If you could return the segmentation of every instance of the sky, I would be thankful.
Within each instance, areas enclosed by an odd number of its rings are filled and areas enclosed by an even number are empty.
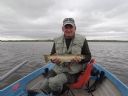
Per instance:
[[[77,30],[76,28],[76,33],[80,34],[84,36],[89,40],[128,40],[128,0],[0,0],[0,40],[35,40],[40,39],[38,40],[47,39],[51,39],[63,34],[62,29],[62,23],[64,18],[70,17],[75,19]]]

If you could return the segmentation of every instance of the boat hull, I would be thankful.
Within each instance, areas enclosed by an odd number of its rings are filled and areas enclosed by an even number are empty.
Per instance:
[[[28,88],[30,89],[39,88],[39,87],[43,81],[44,77],[43,77],[42,73],[44,73],[46,68],[49,68],[50,71],[52,69],[54,65],[53,63],[50,63],[46,65],[41,68],[38,69],[24,77],[12,84],[6,87],[1,90],[0,91],[0,96],[28,96],[27,90]],[[97,87],[95,91],[93,92],[94,96],[128,96],[128,87],[117,78],[117,77],[107,70],[100,65],[98,64],[94,64],[94,66],[97,70],[102,71],[104,72],[106,77],[101,84],[97,85]],[[77,95],[75,96],[90,96],[90,92],[89,94],[84,88],[82,89],[76,89],[72,91]],[[40,95],[38,93],[38,96],[45,96],[47,96],[41,93]],[[91,81],[93,82],[93,78]]]

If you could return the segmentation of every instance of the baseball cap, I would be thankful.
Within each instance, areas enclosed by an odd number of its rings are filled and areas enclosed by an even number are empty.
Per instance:
[[[75,26],[75,22],[73,18],[65,18],[63,21],[63,26],[67,25],[68,24],[73,25],[71,26]]]

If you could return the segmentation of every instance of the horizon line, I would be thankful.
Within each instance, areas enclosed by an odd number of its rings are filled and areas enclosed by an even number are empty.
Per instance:
[[[53,39],[38,40],[39,39],[35,40],[0,40],[2,42],[20,42],[24,41],[28,42],[32,41],[31,42],[33,41],[42,42],[44,41],[45,43],[45,41],[49,42],[47,41],[52,42],[53,42]],[[93,42],[128,42],[128,40],[99,40],[93,39],[95,40],[88,40],[86,41]]]

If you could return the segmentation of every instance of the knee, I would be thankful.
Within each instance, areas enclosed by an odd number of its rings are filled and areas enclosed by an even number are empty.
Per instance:
[[[53,91],[57,91],[62,89],[63,83],[61,82],[59,82],[59,80],[53,78],[51,79],[50,77],[49,82],[49,88]]]
[[[53,90],[55,91],[60,89],[64,86],[62,85],[67,82],[67,78],[66,78],[65,74],[58,74],[57,76],[49,78],[49,87]]]

